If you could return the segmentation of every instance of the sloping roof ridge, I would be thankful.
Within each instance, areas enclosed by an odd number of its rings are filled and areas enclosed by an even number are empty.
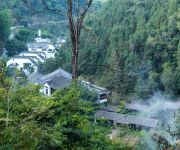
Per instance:
[[[31,62],[35,65],[37,65],[37,62],[35,61],[34,60],[32,57],[28,57]]]
[[[72,80],[72,78],[71,74],[64,70],[60,68],[56,70],[55,71],[45,75],[41,78],[43,82],[43,80],[46,81],[50,81],[54,79],[52,78],[63,76],[68,79],[71,80]]]
[[[60,71],[62,76],[64,76],[69,79],[72,79],[72,74],[66,71],[61,68],[59,68],[58,71]]]

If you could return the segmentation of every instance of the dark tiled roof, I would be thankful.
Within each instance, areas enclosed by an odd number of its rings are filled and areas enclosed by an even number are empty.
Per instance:
[[[45,82],[53,80],[55,77],[59,77],[64,76],[62,77],[69,79],[67,80],[71,80],[72,79],[72,75],[64,70],[60,68],[59,69],[53,72],[48,74],[41,77],[41,79],[40,83],[43,83],[44,85]]]
[[[96,110],[95,117],[98,118],[104,118],[108,120],[111,120],[117,123],[124,124],[131,124],[143,126],[143,127],[156,128],[158,123],[158,120],[154,119],[152,119],[141,117],[129,115],[120,114],[118,113],[105,111],[99,110],[97,112]]]
[[[47,82],[47,83],[51,88],[56,89],[64,88],[69,86],[71,82],[72,81],[67,78],[63,76],[56,76],[58,77],[54,77],[52,80],[48,81]]]
[[[38,60],[36,56],[24,56],[16,55],[12,58],[19,59],[27,59],[31,58],[36,59]]]
[[[72,78],[71,74],[67,72],[60,68],[59,69],[49,74],[42,76],[44,75],[38,74],[39,73],[32,75],[34,76],[29,77],[29,81],[33,83],[43,85],[47,83],[50,87],[54,89],[58,89],[69,86],[71,82]]]

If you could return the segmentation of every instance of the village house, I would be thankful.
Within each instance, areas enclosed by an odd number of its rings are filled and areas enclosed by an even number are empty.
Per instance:
[[[55,56],[56,50],[53,44],[52,44],[50,39],[45,38],[45,39],[41,37],[41,30],[39,30],[38,32],[38,36],[39,37],[35,38],[35,42],[31,43],[27,43],[28,51],[32,51],[33,52],[37,51],[40,52],[44,52],[46,54],[46,58],[54,58]]]
[[[28,78],[31,83],[42,85],[43,87],[41,90],[45,95],[50,96],[51,96],[53,92],[59,89],[61,89],[67,87],[71,84],[72,79],[72,75],[64,70],[60,68],[55,71],[46,75],[42,75],[38,73],[33,74]],[[110,93],[110,91],[106,89],[90,83],[90,82],[83,81],[79,81],[81,85],[90,90],[95,92],[96,93],[98,97],[97,98],[97,103],[102,103],[107,102],[108,96]]]
[[[12,58],[7,61],[6,66],[8,67],[12,67],[10,68],[14,67],[20,70],[24,71],[27,76],[31,73],[33,72],[37,72],[38,68],[39,67],[37,67],[39,63],[43,63],[45,60],[46,56],[44,52],[33,52],[26,51],[22,52],[18,55],[13,56]]]
[[[49,96],[53,95],[52,94],[55,90],[67,87],[70,85],[72,79],[71,74],[70,74],[62,69],[61,68],[53,72],[46,75],[42,75],[38,73],[33,74],[30,76],[29,76],[28,80],[32,83],[41,85],[44,87],[40,90],[46,95]]]
[[[46,59],[50,58],[54,58],[55,56],[56,51],[54,46],[51,43],[50,39],[45,39],[41,38],[41,31],[39,31],[39,36],[36,38],[34,43],[31,43],[27,44],[28,48],[28,51],[24,51],[19,54],[8,60],[7,65],[9,67],[15,67],[24,71],[26,75],[28,75],[33,72],[37,72],[38,68],[37,69],[38,63],[43,63]],[[29,73],[28,69],[32,70]]]
[[[47,38],[42,38],[41,35],[41,30],[38,30],[38,37],[36,38],[35,39],[36,42],[39,43],[51,43],[51,40]]]
[[[29,43],[27,44],[28,50],[29,51],[36,52],[36,51],[40,52],[44,52],[46,54],[46,58],[54,58],[55,56],[56,50],[54,46],[50,43]]]
[[[29,70],[31,67],[31,71],[33,68],[33,72],[36,72],[38,68],[37,69],[37,65],[39,61],[37,58],[38,57],[32,56],[21,56],[17,55],[15,56],[8,61],[6,65],[8,66],[6,67],[15,67],[20,70],[23,70],[27,76],[29,74],[32,72]]]

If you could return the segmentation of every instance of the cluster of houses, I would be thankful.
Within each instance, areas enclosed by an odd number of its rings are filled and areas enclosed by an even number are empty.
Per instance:
[[[53,58],[55,57],[56,50],[54,45],[52,44],[50,39],[45,39],[41,37],[41,32],[39,29],[38,34],[38,36],[33,43],[27,43],[27,50],[22,52],[18,55],[16,55],[7,61],[7,67],[15,67],[24,71],[26,75],[28,75],[33,72],[37,72],[38,68],[38,63],[42,63],[46,60],[44,59]]]
[[[41,32],[39,29],[38,33],[38,37],[36,38],[35,39],[33,43],[27,43],[27,51],[23,51],[18,55],[16,55],[7,61],[7,67],[14,68],[16,68],[23,71],[26,75],[28,77],[28,81],[35,84],[43,86],[41,87],[43,88],[39,91],[45,94],[44,95],[48,96],[52,95],[54,91],[67,87],[71,84],[72,79],[72,75],[64,70],[60,68],[51,73],[44,75],[40,74],[38,71],[38,65],[39,63],[43,63],[46,59],[55,57],[56,50],[55,47],[60,47],[62,43],[63,44],[67,41],[62,37],[58,38],[56,43],[52,44],[50,39],[46,39],[41,37]],[[82,86],[88,89],[97,93],[97,103],[102,103],[107,102],[107,97],[110,92],[106,89],[93,84],[89,82],[83,81],[81,80],[80,82]]]

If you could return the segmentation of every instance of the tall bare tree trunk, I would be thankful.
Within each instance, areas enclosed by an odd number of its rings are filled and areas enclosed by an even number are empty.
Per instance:
[[[79,4],[79,0],[76,1],[76,21],[74,21],[73,15],[72,0],[69,0],[67,1],[68,5],[68,13],[69,25],[69,29],[71,37],[72,49],[72,76],[73,80],[76,80],[78,77],[78,59],[79,55],[80,41],[80,35],[83,25],[83,21],[88,10],[91,5],[93,0],[88,0],[87,3],[87,7],[82,10],[80,9]]]
[[[72,53],[73,51],[72,58],[72,77],[73,79],[77,79],[78,75],[78,60],[79,46],[76,42],[75,45],[73,41],[72,46]]]
[[[75,34],[75,27],[73,19],[73,14],[72,10],[73,12],[72,4],[72,0],[68,0],[67,3],[68,1],[68,13],[69,25],[69,29],[71,38],[72,50],[72,78],[75,79],[77,78],[77,70],[78,72],[77,67],[77,57],[76,55],[78,50],[77,47],[76,38],[77,38]]]

